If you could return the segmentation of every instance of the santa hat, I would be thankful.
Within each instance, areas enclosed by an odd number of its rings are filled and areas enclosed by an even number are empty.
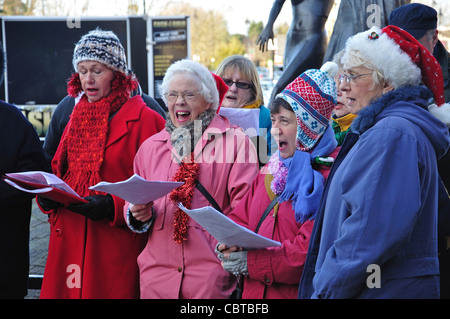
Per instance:
[[[382,74],[385,79],[395,88],[410,85],[417,85],[422,81],[433,93],[435,104],[429,106],[429,111],[443,122],[450,127],[450,105],[445,103],[444,94],[444,84],[442,71],[438,62],[431,53],[416,40],[412,35],[400,28],[395,26],[390,25],[382,29],[375,26],[368,30],[357,34],[348,39],[346,43],[346,51],[351,50],[359,52],[364,58],[372,63]],[[342,61],[345,65],[346,59],[345,54]]]
[[[225,83],[222,78],[211,72],[212,76],[213,75],[219,95],[219,104],[217,110],[217,114],[218,114],[223,100],[225,96],[225,95],[229,88]]]
[[[311,69],[304,72],[286,87],[282,92],[277,95],[277,98],[281,98],[289,103],[297,117],[297,148],[302,151],[307,151],[313,148],[325,131],[328,125],[333,110],[337,102],[337,97],[335,81],[334,79],[338,71],[338,67],[336,63],[332,62],[327,62],[319,69]]]

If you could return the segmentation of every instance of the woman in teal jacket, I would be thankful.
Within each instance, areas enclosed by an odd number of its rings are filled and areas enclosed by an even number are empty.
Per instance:
[[[275,143],[272,144],[272,136],[270,132],[272,126],[269,109],[264,106],[264,99],[257,69],[251,60],[241,55],[233,55],[224,59],[217,68],[217,75],[222,78],[229,88],[224,98],[221,106],[225,108],[259,109],[259,130],[257,140],[252,139],[257,149],[260,166],[266,165],[272,153],[272,147],[276,147]]]
[[[424,62],[432,59],[412,37],[401,29],[390,26],[381,30],[377,28],[358,34],[348,40],[343,58],[345,74],[341,74],[340,90],[345,90],[351,112],[359,114],[352,124],[352,132],[347,136],[327,181],[312,236],[299,291],[299,298],[439,298],[439,271],[437,251],[438,184],[437,159],[444,155],[449,147],[450,142],[447,127],[426,109],[427,101],[432,95],[426,87],[418,85],[421,79],[433,90],[434,98],[439,106],[442,85],[437,82],[431,85],[426,71],[434,68],[428,64],[421,70],[405,52],[421,55],[419,61]]]

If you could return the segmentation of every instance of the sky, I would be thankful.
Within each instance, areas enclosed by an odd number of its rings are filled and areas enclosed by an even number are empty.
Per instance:
[[[241,34],[247,34],[247,27],[245,23],[246,20],[253,21],[263,21],[264,25],[266,24],[273,4],[273,0],[218,0],[213,1],[209,0],[190,0],[187,2],[193,6],[201,7],[207,10],[215,10],[223,14],[228,25],[228,30],[230,34],[240,33]],[[292,18],[292,12],[290,2],[291,1],[287,0],[280,13],[276,21],[277,24],[283,22],[290,22]]]
[[[272,0],[133,0],[141,7],[141,11],[137,14],[143,14],[142,5],[144,1],[146,1],[147,5],[152,4],[152,7],[147,14],[152,15],[158,15],[161,10],[167,3],[186,2],[193,6],[202,8],[206,10],[214,10],[223,14],[228,25],[228,30],[230,34],[240,33],[246,35],[247,31],[246,20],[258,22],[261,21],[266,24],[274,1]],[[126,15],[128,2],[123,0],[93,0],[89,2],[89,15],[104,16],[122,16]],[[444,22],[450,23],[447,13],[450,11],[450,0],[413,0],[410,2],[421,2],[441,10],[441,20],[449,20]],[[279,24],[286,22],[290,24],[292,17],[291,1],[287,0],[286,1],[275,23],[275,27]],[[71,10],[76,17],[77,13],[72,10],[77,11],[85,0],[69,0],[64,3],[71,6]],[[340,0],[335,0],[336,7],[331,11],[329,20],[334,20],[337,13]]]
[[[245,23],[246,20],[266,23],[268,19],[271,8],[273,4],[273,0],[191,0],[181,1],[179,2],[186,2],[193,6],[203,8],[206,10],[215,10],[223,14],[228,25],[228,31],[232,34],[236,33],[247,34],[247,27]],[[126,5],[126,1],[96,0],[91,2],[90,15],[95,12],[102,16],[107,15],[124,15],[119,13],[125,10],[120,6]],[[290,2],[291,1],[287,0],[280,13],[276,21],[275,25],[285,22],[290,22],[292,18],[292,12]],[[167,1],[156,1],[154,7],[146,14],[154,15],[165,5]]]

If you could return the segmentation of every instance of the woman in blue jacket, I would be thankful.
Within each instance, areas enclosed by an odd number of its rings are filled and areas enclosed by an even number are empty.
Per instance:
[[[448,151],[450,141],[447,127],[426,109],[427,101],[433,96],[439,112],[448,112],[448,105],[443,105],[443,83],[436,69],[437,62],[413,37],[399,28],[389,26],[381,30],[375,27],[349,38],[342,61],[345,73],[339,75],[340,89],[345,92],[351,112],[358,114],[335,162],[326,185],[315,223],[299,291],[299,298],[439,298],[439,271],[437,251],[437,229],[439,180],[436,161]],[[422,80],[426,86],[418,86]]]

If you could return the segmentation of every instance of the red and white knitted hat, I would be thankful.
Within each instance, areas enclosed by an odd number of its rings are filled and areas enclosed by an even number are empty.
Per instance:
[[[395,88],[407,85],[418,85],[421,81],[432,91],[435,104],[429,105],[429,111],[443,122],[450,127],[450,105],[445,103],[444,94],[444,83],[442,71],[438,62],[431,53],[416,40],[412,35],[400,28],[395,26],[390,25],[382,29],[377,27],[373,27],[369,30],[357,34],[348,39],[346,45],[346,50],[351,50],[358,51],[380,71],[385,79]],[[345,65],[345,56],[342,61]]]
[[[337,74],[338,70],[337,64],[333,62],[327,62],[319,69],[308,69],[293,81],[281,92],[276,96],[289,103],[295,114],[297,119],[297,135],[296,144],[298,150],[307,151],[314,147],[328,127],[332,112],[337,102],[336,87],[334,78]]]

